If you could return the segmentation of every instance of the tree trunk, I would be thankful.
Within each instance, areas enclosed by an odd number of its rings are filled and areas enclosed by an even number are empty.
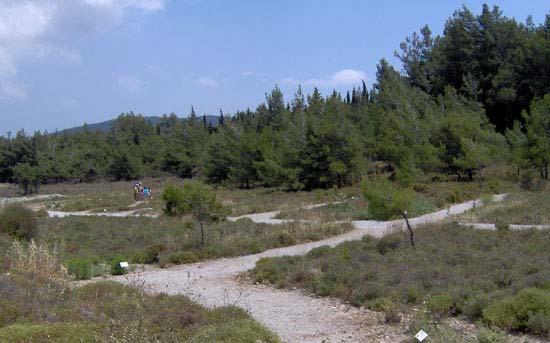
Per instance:
[[[200,231],[201,235],[201,247],[204,246],[205,242],[204,238],[204,234],[203,223],[201,222],[199,222]]]
[[[462,177],[460,173],[456,170],[452,171],[457,175],[457,180],[459,183],[462,179]]]
[[[407,228],[409,232],[409,237],[411,246],[415,246],[414,238],[414,234],[408,219],[408,213],[406,212],[402,212],[402,215],[406,223]]]
[[[478,172],[479,174],[479,181],[480,187],[482,190],[483,186],[483,179],[482,170],[480,167]]]

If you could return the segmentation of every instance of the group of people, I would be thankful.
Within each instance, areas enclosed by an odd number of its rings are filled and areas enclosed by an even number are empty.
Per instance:
[[[152,199],[152,192],[150,188],[145,186],[140,182],[134,184],[134,199],[137,201],[143,201]]]

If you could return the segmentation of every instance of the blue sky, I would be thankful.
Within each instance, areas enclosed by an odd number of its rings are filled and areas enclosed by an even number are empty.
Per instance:
[[[181,116],[187,115],[193,104],[198,114],[217,114],[220,107],[226,112],[232,113],[239,109],[254,108],[263,100],[265,94],[278,84],[288,100],[300,83],[307,92],[316,84],[325,95],[333,89],[344,91],[366,78],[369,85],[373,80],[377,62],[384,56],[397,65],[393,53],[405,37],[427,23],[435,34],[441,33],[445,20],[464,4],[476,13],[480,11],[483,1],[406,1],[248,0],[0,0],[0,135],[23,128],[29,132],[36,130],[51,130],[107,120],[127,111],[152,115],[174,112]],[[505,15],[523,22],[530,13],[539,24],[550,9],[547,0],[513,1],[487,2],[500,7]]]

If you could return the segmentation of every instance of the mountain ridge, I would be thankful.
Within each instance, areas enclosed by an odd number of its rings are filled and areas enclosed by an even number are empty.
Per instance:
[[[115,122],[117,118],[91,124],[85,123],[82,125],[64,129],[57,131],[52,134],[77,133],[82,132],[85,128],[89,131],[95,132],[96,131],[106,132],[109,131],[113,123]],[[219,123],[219,116],[209,115],[202,116],[198,116],[197,119],[203,121],[206,116],[206,123],[213,127],[217,127]],[[161,120],[163,116],[142,116],[148,124],[152,126],[156,126]],[[179,120],[184,121],[189,119],[189,117],[178,117]]]

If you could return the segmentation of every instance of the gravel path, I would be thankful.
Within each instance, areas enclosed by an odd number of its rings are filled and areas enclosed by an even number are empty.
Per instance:
[[[58,211],[48,210],[47,212],[49,217],[58,217],[60,218],[72,216],[94,216],[117,217],[144,216],[154,218],[158,217],[158,214],[150,213],[143,213],[146,211],[153,210],[153,208],[143,208],[139,209],[126,211],[108,212],[78,211],[72,212]]]
[[[143,287],[146,291],[154,293],[183,294],[204,305],[211,307],[227,305],[235,305],[248,310],[253,317],[274,331],[286,342],[398,342],[406,338],[403,334],[404,330],[396,326],[389,326],[381,324],[380,314],[348,306],[334,299],[309,296],[298,290],[291,291],[275,289],[264,285],[256,285],[238,280],[239,275],[248,270],[252,269],[260,258],[290,255],[302,255],[314,248],[325,245],[334,246],[345,241],[361,239],[366,234],[380,236],[395,230],[403,230],[404,224],[402,220],[388,222],[368,221],[360,221],[352,222],[356,229],[347,233],[316,242],[269,250],[262,253],[234,258],[216,260],[178,266],[168,269],[158,269],[140,272],[113,278],[118,281]],[[479,200],[451,206],[447,209],[411,219],[412,226],[445,219],[451,215],[459,214],[483,204]],[[268,212],[237,217],[229,220],[236,220],[247,218],[259,223],[279,224],[280,220],[272,218],[279,212]],[[500,201],[505,195],[496,195],[493,200]]]
[[[498,230],[496,224],[488,223],[477,223],[463,222],[459,222],[458,224],[465,227],[470,227],[475,229],[484,230]],[[550,229],[550,225],[539,225],[519,224],[510,224],[508,228],[511,230],[527,230],[531,229],[540,230],[545,230]]]
[[[0,206],[1,206],[12,203],[21,203],[33,201],[38,200],[46,200],[48,199],[64,197],[64,195],[58,194],[48,194],[46,195],[42,195],[28,196],[22,197],[4,198],[0,198]]]

